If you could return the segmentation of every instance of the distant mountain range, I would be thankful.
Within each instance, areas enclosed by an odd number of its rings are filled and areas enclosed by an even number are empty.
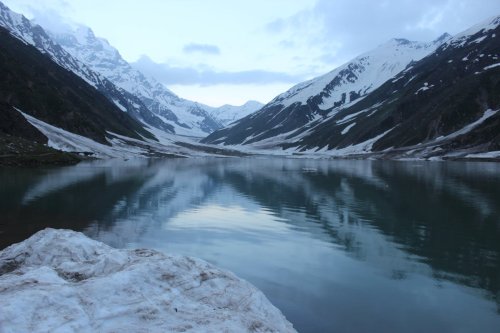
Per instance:
[[[241,106],[235,106],[227,104],[217,108],[209,108],[207,109],[210,114],[213,118],[218,119],[223,126],[226,126],[240,119],[261,109],[264,105],[257,101],[249,101]]]
[[[400,39],[394,39],[370,52],[366,53],[325,75],[298,85],[278,96],[260,110],[208,136],[201,142],[229,145],[248,145],[254,148],[287,149],[297,153],[322,153],[333,156],[416,157],[463,157],[500,151],[500,17],[494,17],[453,37],[445,34],[431,43],[421,43]]]
[[[233,117],[233,113],[226,117],[223,112],[215,108],[180,98],[154,79],[146,76],[134,68],[121,57],[118,51],[114,48],[104,39],[96,37],[90,28],[81,26],[74,30],[66,33],[56,33],[46,30],[19,14],[13,12],[0,2],[0,25],[7,29],[13,35],[34,46],[41,52],[50,56],[52,60],[62,67],[73,72],[95,87],[120,109],[146,125],[171,133],[198,137],[202,137],[223,126],[223,121],[213,117],[212,112],[224,118]],[[242,108],[242,116],[248,114],[248,105]],[[235,106],[232,110],[237,112],[241,108]]]
[[[94,71],[104,76],[118,87],[139,98],[144,105],[156,116],[160,118],[163,123],[172,128],[172,132],[177,134],[202,137],[224,126],[227,119],[238,119],[260,108],[262,104],[250,102],[242,106],[234,106],[215,108],[181,98],[151,77],[146,76],[123,59],[117,50],[110,45],[106,40],[96,37],[91,29],[81,26],[71,32],[65,33],[49,33],[53,40],[59,44],[74,57],[82,62]],[[156,122],[151,122],[151,126],[158,127]]]
[[[216,108],[180,98],[154,79],[145,75],[125,61],[106,40],[96,37],[90,29],[82,26],[66,33],[49,32],[21,15],[11,11],[0,2],[0,73],[2,77],[0,95],[0,157],[30,151],[26,142],[33,143],[40,154],[52,154],[43,145],[66,151],[76,151],[101,157],[153,156],[205,154],[241,155],[242,150],[248,153],[256,151],[281,155],[323,155],[329,157],[370,158],[500,158],[500,16],[490,19],[455,36],[444,34],[430,43],[415,42],[404,39],[393,39],[322,76],[300,84],[279,95],[266,105],[253,101],[237,107],[228,105]]]

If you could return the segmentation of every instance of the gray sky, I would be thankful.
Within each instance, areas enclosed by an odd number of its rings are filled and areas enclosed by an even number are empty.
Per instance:
[[[2,0],[10,8],[56,30],[71,22],[77,22],[92,28],[97,36],[106,38],[130,62],[136,62],[144,71],[151,73],[182,97],[216,106],[227,103],[239,105],[250,99],[265,102],[299,82],[325,73],[358,55],[375,47],[394,37],[423,41],[433,40],[444,32],[455,34],[491,16],[500,15],[500,0],[244,0],[57,0]]]

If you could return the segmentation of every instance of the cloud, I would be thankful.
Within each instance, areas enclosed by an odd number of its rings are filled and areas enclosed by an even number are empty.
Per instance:
[[[290,40],[306,49],[316,50],[324,55],[320,61],[337,62],[347,61],[354,57],[379,45],[392,38],[399,37],[422,41],[429,41],[434,39],[445,32],[455,34],[487,18],[492,15],[500,13],[500,0],[481,0],[481,5],[475,0],[386,0],[374,1],[352,0],[317,0],[314,7],[299,12],[288,17],[276,19],[265,26],[265,31],[278,36],[282,40]],[[279,45],[284,48],[285,44]]]
[[[207,44],[189,43],[191,44],[186,44],[183,48],[183,52],[186,53],[201,53],[213,55],[218,55],[220,54],[220,50],[218,46],[214,45]]]
[[[240,85],[247,84],[255,84],[262,85],[280,83],[295,83],[304,80],[304,76],[286,74],[286,73],[261,70],[249,70],[233,72],[223,71],[218,71],[205,67],[201,69],[186,67],[174,67],[167,64],[159,64],[154,62],[146,56],[142,56],[138,61],[132,64],[136,68],[146,74],[154,77],[162,83],[168,85],[193,85],[210,86],[224,84]]]
[[[40,11],[36,9],[33,9],[33,22],[39,25],[45,29],[52,32],[59,33],[68,33],[74,31],[78,25],[70,20],[63,17],[56,11],[51,9]]]

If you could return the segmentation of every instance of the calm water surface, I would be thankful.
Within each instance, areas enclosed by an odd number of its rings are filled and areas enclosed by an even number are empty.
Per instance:
[[[61,168],[27,169],[0,169],[0,248],[24,239],[44,227],[71,228],[116,247],[127,248],[145,247],[199,257],[234,272],[259,287],[301,332],[500,332],[500,165],[483,163],[284,160],[286,159],[202,159],[151,161],[96,162]]]

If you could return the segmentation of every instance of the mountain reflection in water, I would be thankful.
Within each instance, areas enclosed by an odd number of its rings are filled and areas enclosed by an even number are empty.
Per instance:
[[[301,332],[334,331],[400,331],[404,332],[437,331],[471,331],[492,332],[500,326],[500,165],[491,163],[292,160],[288,159],[241,158],[223,159],[100,161],[55,169],[0,169],[1,248],[24,239],[44,227],[71,228],[116,247],[147,247],[199,257],[231,270],[258,286]]]

